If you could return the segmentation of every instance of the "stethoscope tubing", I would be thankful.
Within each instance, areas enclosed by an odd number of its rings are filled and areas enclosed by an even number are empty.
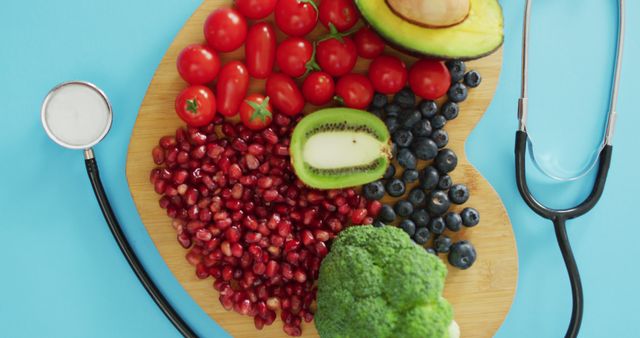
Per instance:
[[[183,319],[164,296],[157,286],[147,273],[128,241],[111,207],[100,178],[97,162],[93,155],[93,151],[89,149],[85,151],[85,163],[87,172],[97,200],[108,226],[124,256],[134,272],[150,296],[165,315],[183,336],[189,338],[197,338],[198,336]]]

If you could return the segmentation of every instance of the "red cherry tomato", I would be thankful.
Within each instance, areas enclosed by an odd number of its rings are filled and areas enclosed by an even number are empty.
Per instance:
[[[302,89],[303,95],[307,102],[317,106],[325,105],[333,98],[335,91],[335,86],[333,78],[329,74],[319,71],[309,74],[303,83]]]
[[[247,33],[247,24],[246,20],[237,10],[230,8],[220,8],[211,13],[206,20],[204,27],[204,34],[208,44],[212,48],[221,52],[230,52],[240,47],[245,41]]]
[[[200,45],[189,45],[179,54],[177,62],[177,69],[182,78],[191,85],[199,85],[212,82],[216,77],[220,69],[220,60],[216,52],[210,49],[209,47]]]
[[[357,50],[358,56],[369,59],[373,59],[382,54],[385,48],[385,44],[381,37],[370,28],[365,26],[356,32],[353,37]]]
[[[235,6],[240,13],[246,17],[250,19],[256,20],[265,18],[272,13],[276,5],[277,0],[235,0]]]
[[[266,97],[260,94],[251,94],[243,101],[240,107],[240,119],[245,126],[252,130],[258,130],[263,129],[270,125],[272,120],[272,108],[269,102],[269,97]]]
[[[317,46],[316,55],[317,62],[321,69],[327,73],[335,77],[339,77],[351,72],[355,65],[357,60],[357,54],[355,45],[351,39],[343,36],[342,42],[337,39],[339,38],[332,38],[319,42]]]
[[[318,67],[313,58],[313,44],[304,38],[290,37],[280,43],[276,52],[276,62],[281,72],[293,77],[299,77],[303,75],[310,69],[317,69]]]
[[[368,75],[376,91],[385,94],[394,94],[400,91],[406,85],[408,76],[405,64],[398,57],[387,55],[381,55],[374,60],[370,65]]]
[[[374,92],[372,84],[366,76],[358,74],[348,74],[339,79],[336,86],[336,93],[342,100],[345,106],[357,109],[367,109],[373,98]]]
[[[245,48],[246,65],[251,76],[255,78],[262,79],[268,77],[272,70],[275,62],[276,40],[276,36],[275,31],[271,24],[265,22],[261,22],[251,26],[248,32]]]
[[[197,127],[205,126],[212,122],[215,116],[216,110],[216,100],[212,91],[207,87],[199,85],[195,85],[185,89],[177,96],[175,103],[175,108],[179,117],[190,126]]]
[[[304,99],[299,89],[294,81],[286,75],[279,73],[272,73],[268,78],[266,83],[265,94],[271,99],[270,102],[276,110],[286,115],[293,116],[301,113],[305,103]]]
[[[359,12],[354,4],[353,0],[321,0],[318,10],[319,14],[319,19],[325,27],[329,28],[330,24],[334,25],[338,31],[343,32],[349,30],[356,24],[360,17]]]
[[[447,68],[443,62],[434,60],[423,59],[416,62],[411,68],[409,72],[409,85],[416,95],[429,100],[435,100],[446,94],[451,84],[451,77]]]
[[[241,104],[247,93],[249,85],[249,76],[247,68],[240,61],[232,61],[224,66],[221,70],[216,86],[217,104],[217,109],[223,116],[233,116],[237,114]]]
[[[311,32],[315,27],[318,19],[317,6],[313,0],[279,0],[276,5],[274,12],[275,20],[276,24],[280,30],[290,36],[304,36]]]

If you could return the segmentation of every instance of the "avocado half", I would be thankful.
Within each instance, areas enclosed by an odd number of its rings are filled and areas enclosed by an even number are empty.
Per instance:
[[[331,108],[320,110],[306,116],[297,124],[292,135],[290,146],[291,162],[298,178],[308,186],[319,189],[332,189],[352,187],[372,182],[382,177],[390,163],[391,153],[391,147],[390,134],[383,121],[368,112],[346,108]]]
[[[470,0],[470,10],[466,19],[460,23],[449,27],[435,28],[425,27],[411,22],[396,14],[389,6],[385,0],[354,0],[362,15],[379,34],[393,45],[413,53],[445,60],[471,60],[486,56],[497,50],[503,44],[503,19],[502,10],[498,0]]]

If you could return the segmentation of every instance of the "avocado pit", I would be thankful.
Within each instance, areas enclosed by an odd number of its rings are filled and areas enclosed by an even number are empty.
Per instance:
[[[421,26],[435,28],[448,27],[456,25],[464,21],[469,14],[470,8],[470,0],[386,0],[387,3],[391,10],[406,20]]]

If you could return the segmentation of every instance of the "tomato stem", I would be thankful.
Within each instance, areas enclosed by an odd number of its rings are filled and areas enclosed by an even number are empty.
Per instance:
[[[249,120],[250,121],[252,121],[257,118],[261,118],[259,119],[263,122],[267,121],[266,120],[266,118],[272,116],[272,114],[267,108],[270,99],[268,96],[260,103],[259,104],[253,101],[247,100],[245,101],[248,105],[254,109],[254,111]]]
[[[194,98],[192,99],[186,100],[186,110],[191,113],[195,115],[199,114],[198,113],[198,103],[196,98]]]
[[[311,71],[318,71],[321,69],[320,68],[316,61],[316,53],[317,45],[314,41],[313,46],[312,55],[310,59],[305,65],[306,70],[304,75],[302,76],[304,77],[308,75]]]
[[[340,96],[337,95],[333,97],[333,100],[342,105],[344,105],[344,99]]]

